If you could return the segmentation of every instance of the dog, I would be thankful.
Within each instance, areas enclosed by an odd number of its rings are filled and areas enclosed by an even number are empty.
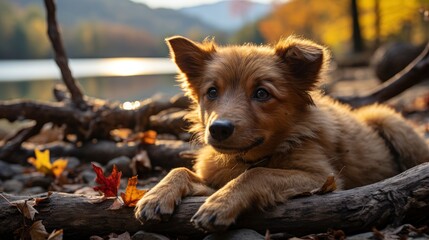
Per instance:
[[[209,196],[191,220],[196,227],[209,231],[222,230],[233,224],[241,213],[252,208],[264,208],[285,202],[288,198],[321,187],[330,174],[336,174],[337,189],[348,189],[373,183],[393,176],[409,168],[429,160],[428,146],[421,136],[397,113],[386,106],[376,104],[355,110],[317,92],[317,85],[326,70],[330,55],[326,48],[311,41],[293,36],[282,39],[273,45],[257,46],[249,44],[240,46],[218,46],[212,39],[200,43],[178,36],[166,40],[170,50],[172,58],[180,70],[179,79],[182,88],[194,103],[189,119],[193,123],[191,130],[203,145],[198,153],[193,172],[186,168],[173,169],[166,177],[140,199],[135,210],[135,215],[142,223],[167,220],[183,197],[200,195]]]

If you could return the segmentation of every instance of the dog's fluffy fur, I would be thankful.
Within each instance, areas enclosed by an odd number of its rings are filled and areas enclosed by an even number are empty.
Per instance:
[[[194,122],[192,130],[204,145],[200,151],[193,172],[184,168],[174,169],[139,201],[136,210],[136,217],[143,222],[167,219],[182,197],[192,195],[210,195],[192,219],[196,226],[210,231],[226,227],[233,223],[239,214],[252,207],[263,208],[286,200],[292,196],[321,187],[329,174],[336,174],[339,188],[346,189],[369,184],[393,176],[406,169],[429,160],[429,152],[426,143],[400,115],[384,105],[374,105],[354,110],[327,97],[319,95],[314,89],[326,66],[329,55],[325,48],[308,40],[292,37],[280,40],[275,46],[256,46],[252,45],[219,47],[212,41],[197,43],[182,37],[174,37],[167,40],[173,59],[181,71],[180,79],[183,89],[195,104],[190,120]],[[220,121],[227,122],[233,131],[220,138],[215,136],[210,127]]]

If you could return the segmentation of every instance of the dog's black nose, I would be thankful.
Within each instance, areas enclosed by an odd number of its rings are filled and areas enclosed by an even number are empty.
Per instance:
[[[210,125],[209,130],[212,137],[218,141],[222,141],[227,139],[227,138],[231,136],[234,130],[234,126],[232,122],[227,120],[216,120]]]

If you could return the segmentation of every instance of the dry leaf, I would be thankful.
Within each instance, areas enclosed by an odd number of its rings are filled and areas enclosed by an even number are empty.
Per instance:
[[[133,177],[128,179],[128,182],[125,193],[121,193],[121,197],[123,201],[125,206],[131,207],[135,207],[137,203],[144,195],[147,191],[148,190],[140,190],[136,188],[138,181],[137,176],[133,176]]]
[[[131,240],[131,237],[129,233],[127,232],[125,232],[119,235],[115,238],[109,238],[109,240]]]
[[[118,139],[124,140],[129,138],[132,133],[131,129],[125,128],[121,128],[119,129],[115,129],[110,132],[110,135],[113,137],[120,138]]]
[[[134,156],[130,164],[130,167],[132,171],[133,175],[137,175],[140,171],[140,173],[144,171],[150,170],[152,168],[150,160],[146,150],[141,150],[138,154]]]
[[[113,169],[111,175],[107,177],[105,177],[102,168],[99,167],[93,163],[92,162],[92,166],[97,176],[95,180],[99,185],[99,186],[94,187],[94,190],[103,192],[105,197],[116,197],[118,193],[118,190],[122,172],[118,171],[116,165],[113,166]]]
[[[30,235],[32,240],[45,240],[48,238],[49,234],[46,230],[45,226],[42,224],[42,220],[37,220],[39,221],[34,222],[30,228],[29,231]]]
[[[35,206],[39,203],[49,198],[49,196],[53,193],[49,192],[47,197],[35,198],[13,201],[12,202],[7,199],[3,194],[0,194],[0,196],[4,198],[10,205],[17,207],[20,212],[27,218],[33,220],[36,213],[38,213],[38,211],[33,207]]]
[[[63,238],[63,230],[61,229],[59,230],[55,230],[49,235],[47,240],[62,240]]]
[[[324,194],[329,193],[335,191],[337,187],[336,188],[335,176],[333,175],[329,175],[331,176],[328,176],[325,182],[321,188],[311,191],[312,194]]]
[[[112,204],[108,209],[109,210],[117,210],[121,208],[122,208],[123,204],[124,204],[122,200],[121,201],[121,197],[120,199],[119,197],[115,199]]]
[[[10,202],[11,205],[16,206],[21,213],[27,218],[33,220],[36,213],[38,213],[38,212],[34,207],[36,204],[36,200],[34,199],[30,199],[32,200],[21,200]]]
[[[152,130],[150,130],[143,132],[139,132],[136,134],[127,139],[127,142],[136,141],[138,141],[143,144],[155,144],[157,135],[157,132]]]

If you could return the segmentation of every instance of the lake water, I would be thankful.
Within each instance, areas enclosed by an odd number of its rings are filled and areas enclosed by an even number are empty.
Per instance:
[[[171,96],[180,92],[175,80],[175,76],[177,69],[170,59],[164,58],[110,58],[106,59],[71,59],[69,63],[73,75],[81,84],[85,93],[90,96],[114,100],[139,100],[150,97],[156,94]],[[0,100],[23,98],[43,100],[53,100],[52,92],[53,86],[58,83],[62,83],[59,69],[53,60],[0,60]]]

